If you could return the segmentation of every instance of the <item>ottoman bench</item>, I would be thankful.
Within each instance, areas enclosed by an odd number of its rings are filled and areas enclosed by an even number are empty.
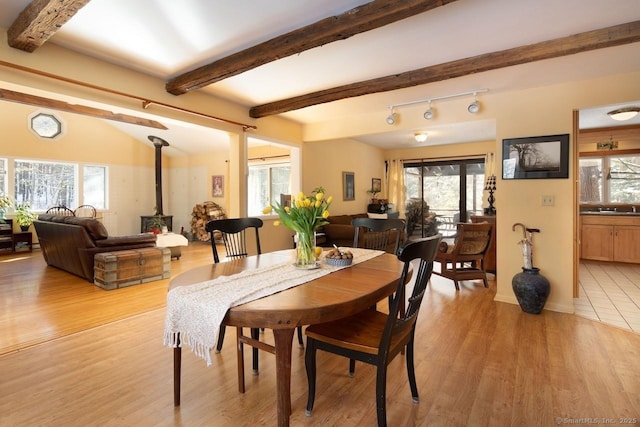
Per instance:
[[[94,258],[94,284],[106,290],[110,290],[163,279],[170,277],[171,254],[170,248],[141,248],[136,249],[102,253],[96,254]]]

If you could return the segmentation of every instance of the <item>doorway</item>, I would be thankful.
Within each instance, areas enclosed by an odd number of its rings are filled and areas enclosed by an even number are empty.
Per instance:
[[[640,263],[615,262],[616,256],[610,261],[596,261],[582,259],[581,248],[581,211],[607,208],[632,211],[636,203],[640,204],[640,176],[635,166],[640,164],[637,160],[640,155],[640,116],[626,121],[612,120],[608,112],[631,105],[640,105],[640,100],[632,103],[595,107],[578,111],[574,115],[574,133],[575,137],[574,164],[580,184],[575,190],[576,232],[574,309],[577,315],[640,333],[640,287],[637,279],[640,275]]]
[[[407,211],[417,210],[418,228],[424,238],[431,231],[434,225],[424,221],[434,221],[438,231],[445,237],[454,235],[457,222],[469,222],[471,215],[482,215],[482,210],[485,170],[485,158],[473,158],[471,159],[462,159],[431,161],[423,160],[412,162],[405,162],[404,173],[406,191]],[[408,223],[413,219],[407,218]],[[411,209],[417,206],[419,209]]]

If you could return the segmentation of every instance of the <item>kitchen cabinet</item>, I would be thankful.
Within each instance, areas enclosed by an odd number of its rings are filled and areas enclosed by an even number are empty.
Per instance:
[[[640,216],[596,214],[597,215],[581,215],[581,243],[580,250],[582,259],[636,263],[640,263]]]

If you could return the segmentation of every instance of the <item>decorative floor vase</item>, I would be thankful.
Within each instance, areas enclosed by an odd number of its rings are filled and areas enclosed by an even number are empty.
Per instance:
[[[539,269],[535,267],[531,269],[522,268],[522,272],[515,275],[512,280],[512,287],[521,308],[524,312],[534,314],[539,314],[543,309],[550,292],[550,283],[545,277],[539,274]]]
[[[296,260],[295,267],[303,269],[312,269],[317,268],[318,265],[316,261],[315,249],[316,243],[315,232],[304,233],[302,232],[298,232],[296,238]]]

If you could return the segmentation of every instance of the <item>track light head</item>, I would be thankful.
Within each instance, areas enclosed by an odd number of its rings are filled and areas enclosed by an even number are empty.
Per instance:
[[[425,112],[423,116],[426,120],[430,120],[434,118],[435,114],[435,112],[431,105],[431,101],[429,101],[429,106],[427,110]]]
[[[398,114],[396,112],[392,111],[390,115],[386,118],[386,121],[388,125],[394,125],[396,122],[398,118]]]
[[[480,105],[477,99],[477,95],[478,94],[474,93],[474,102],[468,105],[468,112],[472,114],[478,113],[480,109]]]

